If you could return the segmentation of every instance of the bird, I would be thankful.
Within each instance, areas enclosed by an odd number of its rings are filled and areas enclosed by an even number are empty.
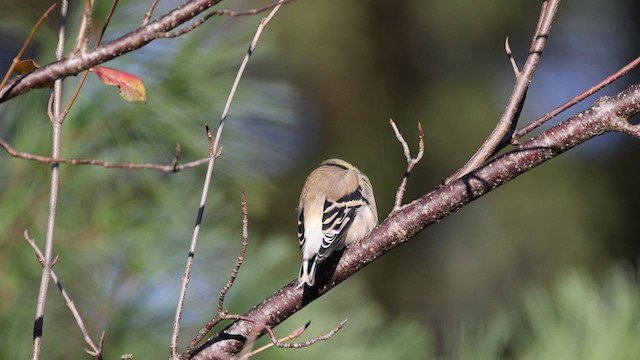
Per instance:
[[[377,209],[372,185],[367,176],[349,163],[341,159],[333,158],[324,161],[314,170],[309,174],[301,191],[298,210],[298,238],[303,260],[300,269],[297,288],[306,285],[310,287],[314,285],[317,266],[335,251],[356,244],[376,227],[378,223]]]

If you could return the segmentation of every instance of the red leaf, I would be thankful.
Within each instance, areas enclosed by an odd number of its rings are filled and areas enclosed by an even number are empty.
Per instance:
[[[122,98],[127,101],[146,101],[146,93],[144,85],[141,79],[129,73],[107,67],[97,66],[90,69],[105,85],[118,86]]]

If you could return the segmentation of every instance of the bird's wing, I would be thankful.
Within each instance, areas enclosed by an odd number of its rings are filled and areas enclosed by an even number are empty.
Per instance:
[[[334,250],[343,246],[343,240],[356,214],[356,210],[361,206],[365,205],[365,201],[363,197],[361,188],[359,186],[354,192],[334,201],[325,200],[324,205],[322,229],[323,235],[322,243],[318,253],[321,260],[331,254]]]

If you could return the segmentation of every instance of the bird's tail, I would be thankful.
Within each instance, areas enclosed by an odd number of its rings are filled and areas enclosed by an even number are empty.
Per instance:
[[[314,286],[315,279],[315,275],[317,264],[317,255],[309,259],[304,259],[300,268],[299,281],[298,287],[302,287],[305,284],[310,287]]]

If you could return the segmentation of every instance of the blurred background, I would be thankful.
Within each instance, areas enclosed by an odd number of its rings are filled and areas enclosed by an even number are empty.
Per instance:
[[[416,152],[418,120],[426,132],[426,154],[410,178],[405,202],[427,193],[471,156],[498,122],[515,79],[503,47],[507,35],[519,66],[524,64],[540,9],[540,1],[431,1],[297,1],[282,8],[263,35],[241,83],[223,134],[224,155],[217,161],[189,291],[181,336],[181,350],[214,312],[218,292],[227,280],[241,244],[240,194],[243,189],[248,197],[250,246],[244,264],[226,303],[230,311],[242,313],[297,276],[300,259],[296,236],[296,208],[300,189],[308,172],[329,156],[346,159],[368,174],[374,186],[382,220],[389,212],[405,167],[404,155],[387,122],[392,117]],[[605,134],[523,175],[418,234],[415,239],[383,257],[275,329],[281,337],[310,320],[312,324],[301,340],[324,334],[347,317],[350,323],[332,339],[301,350],[271,349],[257,357],[263,359],[506,359],[515,358],[602,359],[640,359],[640,346],[634,337],[640,324],[640,296],[636,268],[640,244],[636,227],[640,190],[637,184],[640,141],[618,134]],[[177,298],[204,178],[205,167],[172,174],[62,165],[55,251],[61,257],[54,269],[75,302],[94,339],[106,330],[105,356],[112,359],[129,352],[139,359],[166,357]],[[170,163],[176,142],[182,144],[182,163],[205,157],[208,151],[204,123],[216,128],[231,84],[261,16],[212,18],[201,28],[179,39],[159,40],[104,65],[137,74],[147,86],[147,103],[123,103],[116,88],[104,86],[91,75],[63,127],[62,156],[70,158],[96,158],[104,161]],[[562,2],[547,47],[528,94],[519,123],[533,121],[638,57],[638,1],[569,0]],[[42,247],[46,229],[50,166],[12,158],[2,151],[0,159],[0,352],[8,358],[26,358],[30,355],[35,307],[41,270],[22,234],[26,228]],[[48,90],[36,90],[0,105],[0,137],[19,151],[50,155],[51,127],[46,112]],[[44,333],[44,359],[87,358],[81,336],[56,287],[50,287]],[[0,69],[5,72],[32,27],[50,3],[2,0],[0,20]],[[114,39],[139,25],[149,2],[122,0],[104,40]],[[34,58],[40,65],[53,61],[59,14],[47,19],[23,58]],[[605,95],[613,95],[639,81],[637,69],[551,123],[559,122]],[[67,49],[72,48],[82,5],[72,2]],[[224,1],[219,7],[239,10],[262,6],[266,1]],[[101,26],[111,3],[96,1],[95,29]],[[174,7],[178,1],[160,1],[156,16]],[[67,80],[64,94],[68,100],[78,78]]]

